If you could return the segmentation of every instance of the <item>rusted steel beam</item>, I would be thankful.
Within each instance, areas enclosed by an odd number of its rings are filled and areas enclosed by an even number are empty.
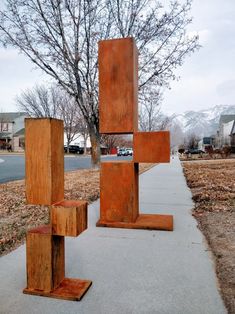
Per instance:
[[[167,131],[159,131],[157,132],[138,132],[134,133],[133,138],[133,158],[134,162],[149,163],[170,163],[170,133]]]
[[[99,106],[100,128],[100,133],[132,133],[138,130],[138,51],[135,42],[133,38],[124,38],[120,39],[106,40],[99,42],[99,52],[98,56],[99,66]]]
[[[105,221],[100,219],[97,223],[97,226],[102,227],[116,228],[137,229],[158,230],[169,231],[173,231],[173,216],[171,215],[148,214],[147,214],[140,214],[137,218],[135,222],[116,222],[118,221],[113,222]]]
[[[139,209],[138,198],[138,164],[134,163],[131,161],[117,161],[113,162],[101,162],[100,179],[100,216],[101,220],[113,222],[115,221],[130,222],[134,222],[138,216]]]
[[[64,153],[63,149],[64,139],[64,133],[63,122],[62,120],[46,118],[25,118],[25,145],[26,175],[26,198],[27,204],[44,205],[50,205],[64,199]]]
[[[87,201],[80,201],[64,200],[64,201],[51,205],[51,215],[52,233],[53,235],[68,236],[76,237],[80,234],[87,229]]]

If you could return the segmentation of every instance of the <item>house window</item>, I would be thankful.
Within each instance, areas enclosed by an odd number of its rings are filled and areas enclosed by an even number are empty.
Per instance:
[[[7,131],[8,131],[8,123],[1,123],[1,131],[4,131],[2,132]]]

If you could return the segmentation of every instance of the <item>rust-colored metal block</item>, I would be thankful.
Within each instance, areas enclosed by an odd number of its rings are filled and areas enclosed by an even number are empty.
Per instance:
[[[100,220],[102,221],[113,222],[117,221],[124,222],[134,222],[138,216],[139,209],[138,198],[138,164],[136,164],[131,161],[120,161],[115,162],[105,162],[101,163],[100,186]]]
[[[138,130],[138,51],[135,42],[133,38],[124,38],[120,39],[106,40],[99,42],[99,51],[98,55],[99,67],[99,103],[100,125],[100,133],[132,133]]]
[[[28,232],[26,242],[27,270],[27,290],[42,290],[48,292],[59,286],[65,275],[65,268],[64,245],[64,237],[56,236],[52,236],[50,226],[44,226],[37,228],[33,229]]]
[[[133,158],[134,162],[159,163],[166,163],[170,162],[170,133],[167,131],[159,131],[157,132],[138,132],[134,133],[133,138]]]
[[[156,230],[173,231],[173,216],[171,215],[148,214],[140,214],[136,220],[135,222],[125,223],[127,222],[111,222],[101,221],[101,219],[98,223],[98,226],[103,227],[117,228],[138,229]]]
[[[54,235],[67,236],[71,236],[75,237],[87,229],[87,201],[82,201],[64,200],[64,201],[51,205],[51,214],[52,234]]]
[[[38,119],[30,118],[25,118],[25,136],[26,140],[25,145],[26,171],[26,199],[28,204],[43,205],[49,205],[64,200],[64,153],[63,149],[64,137],[63,121],[58,119],[42,118]]]
[[[26,294],[36,295],[40,296],[56,298],[59,299],[63,299],[73,301],[80,301],[85,294],[89,288],[91,286],[92,282],[88,280],[74,279],[68,278],[64,278],[58,287],[53,290],[49,292],[48,291],[36,290],[31,290],[26,288],[23,292]]]
[[[80,301],[91,285],[93,283],[89,280],[65,278],[65,264],[64,241],[64,236],[51,235],[51,226],[42,226],[29,231],[27,235],[26,247],[27,261],[27,286],[22,292],[26,294],[36,295],[61,299],[77,301]]]

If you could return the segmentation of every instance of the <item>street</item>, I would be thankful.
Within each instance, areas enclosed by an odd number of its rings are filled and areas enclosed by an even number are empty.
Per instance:
[[[22,179],[25,177],[25,159],[24,155],[11,155],[8,154],[4,155],[0,155],[0,183],[8,182],[10,181]],[[65,156],[65,171],[69,171],[78,169],[82,169],[91,168],[91,156],[79,156],[71,155],[69,156]],[[101,160],[131,160],[131,157],[116,157],[118,156],[102,156]]]

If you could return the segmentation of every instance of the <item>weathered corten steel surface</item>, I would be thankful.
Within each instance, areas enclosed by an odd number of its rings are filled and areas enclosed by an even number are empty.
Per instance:
[[[128,222],[130,223],[122,222],[109,222],[100,220],[97,222],[97,226],[104,227],[118,228],[137,229],[161,230],[168,231],[173,231],[173,216],[171,215],[148,214],[147,214],[140,214],[136,220],[135,222]]]
[[[64,200],[64,201],[51,205],[51,214],[52,234],[56,235],[67,236],[71,236],[75,237],[82,233],[83,231],[87,229],[87,202],[83,201],[69,200]]]
[[[38,119],[32,118],[25,118],[25,133],[26,140],[25,144],[26,158],[26,196],[27,204],[44,205],[50,205],[64,199],[64,158],[63,145],[64,141],[63,128],[63,122],[62,120],[43,118]]]
[[[138,132],[134,133],[133,138],[133,158],[134,162],[159,163],[170,163],[170,133],[167,131],[159,131],[157,132]]]
[[[65,278],[65,267],[64,236],[77,236],[87,228],[87,202],[83,201],[70,201],[64,200],[64,155],[63,146],[64,136],[63,121],[61,120],[47,118],[39,119],[29,119],[25,120],[26,136],[26,196],[28,204],[43,205],[50,205],[51,224],[33,229],[28,232],[26,240],[27,276],[27,286],[23,291],[23,293],[63,299],[79,301],[89,288],[92,282],[88,280],[73,279]]]
[[[122,39],[105,40],[99,42],[99,104],[100,126],[100,133],[132,133],[138,130],[138,51],[135,42],[133,38],[124,38]]]
[[[134,222],[138,215],[139,210],[138,208],[139,204],[138,195],[138,164],[131,161],[118,161],[114,162],[105,162],[101,163],[100,182],[100,219],[103,221],[107,221],[112,222],[116,221],[125,222]]]
[[[72,301],[80,301],[85,294],[89,288],[91,286],[92,282],[88,280],[74,279],[68,278],[64,278],[63,280],[57,288],[52,291],[48,292],[46,291],[34,290],[26,289],[25,288],[24,293],[29,294],[55,298],[60,299],[64,299]]]
[[[64,244],[64,237],[56,236],[52,236],[50,226],[43,226],[38,228],[30,230],[27,234],[26,250],[27,262],[27,290],[39,290],[50,291],[58,286],[64,278],[65,274],[65,267]]]
[[[138,132],[138,51],[133,38],[124,38],[120,39],[99,41],[99,93],[100,133],[109,133],[113,134],[120,133],[133,133],[133,149],[134,153],[133,162],[106,162],[101,164],[100,185],[100,219],[97,223],[97,226],[124,228],[168,230],[173,230],[173,217],[168,215],[139,215],[139,203],[138,163],[142,162],[153,163],[158,163],[162,162],[166,163],[170,161],[170,135],[168,131],[150,132]]]

